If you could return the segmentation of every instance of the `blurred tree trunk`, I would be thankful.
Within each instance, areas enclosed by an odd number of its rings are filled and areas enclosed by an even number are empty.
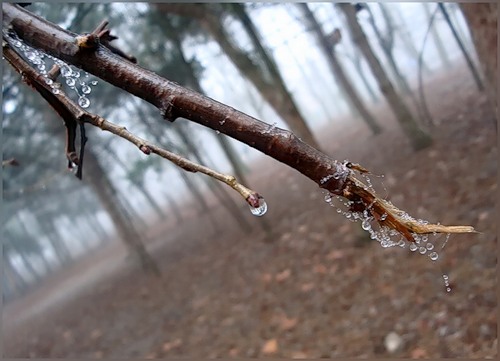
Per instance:
[[[146,250],[142,242],[141,237],[132,224],[130,218],[126,212],[122,207],[116,191],[106,173],[102,168],[93,152],[92,148],[88,147],[84,157],[85,167],[85,176],[84,180],[88,181],[102,205],[112,220],[121,240],[126,244],[132,255],[136,257],[144,270],[158,275],[160,274],[158,266]]]
[[[9,293],[8,290],[2,290],[3,294],[6,299],[11,299],[15,297],[23,294],[29,288],[29,284],[19,272],[17,268],[13,265],[11,260],[9,256],[4,252],[3,263],[3,277],[9,279],[6,283],[10,283],[11,287]],[[1,285],[4,286],[4,283]]]
[[[472,75],[477,86],[480,91],[484,90],[484,87],[477,69],[472,60],[470,55],[465,46],[461,38],[452,22],[446,9],[443,3],[438,3],[438,6],[445,19],[466,61],[468,67]]]
[[[497,27],[498,3],[461,3],[460,6],[469,27],[477,54],[479,59],[484,76],[487,94],[497,116],[498,116],[497,91],[497,63],[498,41],[498,31]],[[497,125],[496,119],[494,124]]]
[[[375,21],[375,18],[368,3],[365,7],[369,15],[369,21],[372,27],[385,56],[388,62],[390,68],[396,81],[403,93],[409,97],[418,113],[420,120],[424,123],[432,123],[431,117],[422,104],[419,103],[407,81],[407,80],[401,72],[394,57],[393,51],[394,47],[394,26],[393,21],[386,7],[385,6],[381,6],[382,17],[384,18],[387,30],[384,36]]]
[[[164,17],[165,20],[162,24],[162,28],[164,27],[168,31],[168,35],[174,44],[178,51],[181,63],[185,70],[185,73],[188,77],[188,83],[187,85],[192,87],[192,89],[202,94],[206,94],[203,90],[193,68],[193,64],[186,59],[182,46],[181,40],[178,35],[178,33],[172,26],[169,21],[168,17]],[[214,134],[215,139],[220,145],[232,167],[235,175],[240,183],[248,185],[248,183],[244,175],[243,163],[231,144],[227,136],[223,134]]]
[[[220,47],[241,73],[244,76],[252,82],[266,100],[275,110],[289,126],[292,131],[303,141],[318,149],[320,149],[317,141],[298,109],[292,97],[281,78],[272,77],[272,69],[268,69],[267,78],[262,68],[253,62],[246,53],[234,45],[234,40],[229,37],[222,24],[220,17],[215,14],[213,4],[184,4],[164,3],[155,5],[160,12],[167,14],[175,14],[191,18],[197,19],[202,27],[213,37]],[[260,60],[265,62],[269,61],[270,55]],[[248,33],[254,43],[255,42],[252,33]],[[260,47],[263,48],[259,41]]]
[[[342,3],[337,3],[338,8],[342,10],[345,15],[350,33],[353,40],[363,54],[371,68],[372,72],[378,83],[382,93],[385,97],[398,122],[399,122],[404,132],[409,139],[414,150],[419,150],[429,146],[432,142],[432,138],[418,126],[410,110],[399,95],[390,81],[381,64],[371,48],[365,34],[357,20],[356,11],[353,5]]]
[[[181,223],[182,221],[182,213],[180,208],[172,197],[166,192],[163,193],[163,194],[167,200],[168,204],[169,204],[169,208],[174,214],[178,223]]]
[[[145,188],[143,183],[134,179],[128,179],[131,183],[143,196],[147,200],[149,204],[156,212],[161,218],[166,218],[167,216],[161,207],[157,202],[151,195],[147,189]],[[106,153],[110,155],[113,159],[113,161],[118,163],[121,168],[126,172],[129,168],[119,157],[115,150],[114,151],[108,142],[103,146],[106,151]]]
[[[241,216],[241,212],[236,203],[222,187],[221,184],[210,177],[202,177],[212,189],[213,187],[214,193],[221,203],[226,206],[228,211],[231,215],[240,225],[245,231],[250,231],[251,227],[244,217]],[[187,152],[193,155],[194,159],[201,165],[206,165],[197,147],[193,143],[191,137],[188,136],[187,131],[184,127],[187,124],[179,123],[179,125],[174,128],[187,148]]]
[[[207,214],[214,230],[214,232],[218,232],[219,230],[218,224],[214,218],[203,193],[199,190],[197,185],[193,181],[186,173],[184,170],[178,167],[174,167],[174,168],[185,184],[190,194],[194,199],[195,203],[198,208],[199,213]],[[163,134],[164,134],[164,129],[160,129],[160,124],[156,122],[152,124],[144,120],[143,123],[148,129],[149,133],[157,144],[171,143],[167,140],[165,141]],[[137,104],[137,112],[140,111]],[[138,119],[145,119],[142,117],[138,117]]]
[[[57,232],[53,223],[53,215],[46,210],[41,211],[43,212],[38,212],[37,217],[38,222],[42,230],[46,235],[56,254],[56,256],[61,266],[67,265],[72,259],[71,253],[70,253],[68,248]]]
[[[404,47],[409,54],[416,60],[418,60],[420,55],[416,47],[411,33],[408,28],[408,25],[404,18],[404,17],[400,8],[400,4],[396,3],[390,3],[390,10],[385,3],[379,3],[380,9],[385,8],[385,11],[390,12],[391,9],[393,14],[395,14],[398,19],[399,23],[395,27],[396,33],[400,38]],[[431,73],[430,69],[426,62],[422,58],[422,69],[426,72]]]
[[[353,63],[358,72],[358,74],[360,77],[371,98],[374,103],[378,103],[379,99],[369,82],[363,69],[362,62],[362,58],[360,54],[359,53],[359,49],[355,48],[354,53],[355,53],[353,57]]]
[[[394,38],[394,28],[392,20],[387,12],[385,8],[381,7],[383,17],[385,21],[387,30],[385,36],[381,31],[377,25],[372,11],[369,5],[366,3],[366,9],[369,15],[368,19],[373,29],[382,50],[394,75],[394,77],[400,88],[405,94],[409,95],[412,93],[409,85],[406,79],[402,74],[393,56]]]
[[[435,20],[431,27],[431,34],[433,38],[434,42],[443,66],[448,68],[451,64],[441,38],[436,28]],[[429,24],[432,16],[431,14],[430,7],[428,3],[424,2],[422,5],[424,9],[426,15],[426,19]]]
[[[305,16],[309,26],[311,27],[321,49],[326,57],[331,70],[335,78],[345,93],[348,100],[361,116],[362,118],[374,134],[377,134],[381,132],[381,128],[367,109],[356,90],[348,78],[339,62],[335,53],[335,44],[328,40],[316,19],[306,3],[299,3],[298,5]]]

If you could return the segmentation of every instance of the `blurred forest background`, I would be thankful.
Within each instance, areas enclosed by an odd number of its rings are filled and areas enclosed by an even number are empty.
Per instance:
[[[491,75],[482,66],[463,9],[455,3],[374,3],[338,6],[332,3],[162,4],[135,3],[65,4],[33,3],[27,9],[75,33],[90,32],[105,18],[118,39],[112,43],[137,59],[139,65],[277,127],[289,129],[334,158],[356,162],[385,178],[371,177],[379,192],[413,216],[436,223],[472,225],[482,234],[451,237],[436,262],[405,248],[384,249],[356,224],[348,221],[329,207],[317,186],[293,170],[226,136],[183,119],[168,123],[153,106],[90,75],[87,80],[99,82],[91,88],[89,110],[125,127],[133,133],[207,166],[232,175],[264,196],[270,210],[262,217],[253,217],[244,201],[227,187],[203,175],[188,173],[157,156],[146,156],[121,139],[88,126],[83,182],[67,169],[64,125],[54,111],[3,61],[2,207],[4,355],[8,357],[131,357],[199,356],[364,357],[495,357],[497,346],[496,301],[496,224],[494,220],[497,153],[496,116],[491,100]],[[452,292],[446,293],[442,275],[450,276]],[[354,35],[361,30],[369,43],[365,45]],[[64,83],[62,89],[75,96]],[[442,237],[434,245],[445,245]],[[148,271],[158,269],[160,277]]]

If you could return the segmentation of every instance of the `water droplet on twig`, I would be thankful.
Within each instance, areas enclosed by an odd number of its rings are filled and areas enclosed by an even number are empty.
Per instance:
[[[78,100],[78,104],[83,108],[88,108],[90,104],[90,100],[84,96],[81,96]]]
[[[254,207],[250,205],[249,205],[251,213],[256,216],[263,216],[267,211],[267,204],[264,199],[265,198],[259,197],[258,201],[259,203],[258,207]]]

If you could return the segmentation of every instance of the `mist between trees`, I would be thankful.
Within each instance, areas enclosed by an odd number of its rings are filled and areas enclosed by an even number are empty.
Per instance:
[[[350,125],[345,119],[363,124],[375,135],[384,131],[383,122],[372,114],[371,108],[386,102],[415,152],[430,145],[435,124],[418,89],[418,76],[428,77],[467,57],[471,72],[480,84],[478,61],[466,22],[458,5],[446,3],[441,17],[435,4],[366,4],[359,6],[311,3],[307,4],[61,4],[57,6],[37,2],[26,9],[76,34],[91,33],[103,19],[108,19],[110,32],[102,37],[115,52],[169,80],[212,98],[268,123],[267,133],[277,129],[288,129],[302,141],[321,151],[322,146],[318,136],[326,126],[341,130]],[[21,82],[18,74],[4,60],[3,95],[3,160],[15,159],[18,165],[3,164],[3,215],[6,300],[23,294],[34,284],[77,259],[114,241],[117,235],[145,268],[159,273],[144,245],[146,229],[157,222],[186,222],[193,218],[193,212],[210,215],[211,207],[224,207],[230,220],[247,232],[259,226],[272,238],[272,226],[263,219],[257,226],[246,205],[229,187],[199,173],[191,173],[157,157],[144,155],[117,137],[86,126],[86,142],[82,183],[67,168],[68,161],[64,155],[68,140],[62,121],[40,95]],[[182,119],[166,122],[155,107],[110,84],[83,71],[64,75],[64,67],[60,67],[60,89],[84,109],[127,128],[132,133],[204,166],[235,176],[238,182],[251,188],[247,178],[258,170],[252,165],[263,156],[258,151],[219,132]],[[54,62],[42,51],[30,57],[33,48],[23,43],[17,51],[42,76]],[[213,230],[220,230],[225,225],[211,216],[210,223]],[[74,152],[81,147],[80,138],[76,135]],[[487,84],[487,92],[493,94],[492,85]],[[4,41],[10,30],[4,27]]]

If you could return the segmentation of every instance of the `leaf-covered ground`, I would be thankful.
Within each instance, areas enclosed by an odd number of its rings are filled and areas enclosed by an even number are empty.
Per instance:
[[[390,113],[381,105],[373,109],[386,130],[374,139],[359,120],[351,120],[352,127],[333,125],[321,132],[324,149],[335,158],[359,163],[376,174],[384,174],[384,184],[393,203],[416,217],[444,224],[473,225],[481,234],[452,236],[436,262],[431,262],[428,257],[399,248],[383,249],[377,242],[367,240],[358,223],[351,223],[324,202],[322,193],[316,185],[296,172],[267,158],[254,167],[260,170],[250,177],[252,187],[264,195],[270,208],[264,218],[253,217],[248,210],[243,213],[252,226],[252,232],[241,232],[223,207],[214,208],[219,230],[215,231],[206,216],[187,211],[185,223],[176,225],[170,219],[151,231],[150,247],[161,266],[163,277],[159,279],[142,274],[132,267],[121,268],[124,258],[123,249],[110,247],[84,260],[23,299],[4,308],[4,352],[7,357],[128,357],[155,358],[177,356],[208,357],[340,357],[495,357],[497,352],[496,281],[497,247],[495,205],[497,190],[497,137],[493,117],[484,95],[478,94],[467,70],[460,65],[444,75],[435,74],[426,87],[430,109],[438,125],[433,131],[434,146],[414,154]],[[273,234],[267,238],[261,224],[265,219],[272,227]],[[442,273],[450,276],[452,292],[445,291]],[[83,268],[90,272],[81,288]],[[372,178],[381,192],[385,192],[376,178]],[[55,306],[45,307],[51,296]],[[392,339],[393,352],[389,352],[388,339]]]

